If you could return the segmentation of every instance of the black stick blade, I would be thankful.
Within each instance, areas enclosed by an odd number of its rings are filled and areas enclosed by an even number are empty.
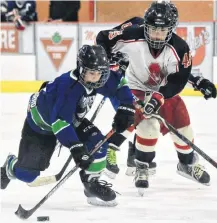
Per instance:
[[[24,209],[20,204],[16,212],[14,213],[21,219],[28,219],[32,214],[31,210],[28,211]]]

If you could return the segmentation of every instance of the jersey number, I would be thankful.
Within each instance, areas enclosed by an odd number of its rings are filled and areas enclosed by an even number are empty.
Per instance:
[[[182,66],[183,64],[184,68],[187,68],[191,65],[192,61],[192,57],[190,52],[186,53],[185,53],[183,57]]]

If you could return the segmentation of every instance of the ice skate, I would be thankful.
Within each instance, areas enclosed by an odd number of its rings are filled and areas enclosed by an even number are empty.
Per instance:
[[[17,160],[17,158],[13,155],[9,154],[4,164],[1,168],[1,189],[6,189],[11,180],[15,178],[13,174],[13,170],[12,172],[13,167]]]
[[[135,160],[136,168],[135,179],[134,177],[135,181],[135,185],[137,189],[138,187],[138,192],[140,196],[143,196],[144,192],[144,189],[149,187],[149,180],[148,182],[149,177],[149,173],[148,169],[149,167],[148,163],[142,162],[136,159]]]
[[[135,176],[136,170],[136,165],[134,159],[135,161],[135,150],[133,145],[132,142],[129,142],[128,156],[127,161],[127,169],[125,173],[128,176]],[[149,170],[148,168],[149,174],[149,176],[152,176],[156,174],[156,162],[151,162],[149,165]]]
[[[210,185],[210,177],[208,173],[204,170],[204,167],[197,163],[199,159],[198,154],[194,153],[193,161],[192,164],[188,165],[184,164],[180,162],[178,163],[177,168],[177,173],[184,177],[192,180],[205,185],[208,186]]]
[[[97,206],[105,206],[112,207],[117,205],[116,198],[116,192],[111,189],[112,185],[113,184],[107,183],[107,182],[103,180],[99,180],[100,174],[86,174],[84,170],[82,170],[80,171],[80,175],[83,185],[84,183],[85,190],[84,188],[84,193],[87,198],[87,202],[92,205]]]
[[[106,162],[106,169],[104,170],[104,174],[108,176],[109,178],[114,179],[115,179],[116,175],[118,174],[120,170],[117,164],[116,151],[118,150],[112,147],[109,147],[107,151]]]

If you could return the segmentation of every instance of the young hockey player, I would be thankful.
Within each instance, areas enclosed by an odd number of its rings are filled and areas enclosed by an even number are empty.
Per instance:
[[[217,91],[215,85],[207,79],[202,76],[197,76],[190,74],[188,82],[190,83],[195,90],[201,91],[201,92],[206,100],[210,98],[216,98]],[[109,148],[107,151],[107,162],[106,171],[107,175],[111,178],[115,178],[115,175],[120,171],[117,165],[116,156],[116,150],[118,150],[118,146],[113,145],[115,144],[110,144]],[[135,157],[135,150],[136,134],[133,141],[133,143],[129,142],[128,156],[127,163],[127,168],[126,175],[135,175],[136,166],[134,161]],[[129,27],[144,27],[144,18],[137,17],[133,17],[113,29],[120,31]],[[173,15],[174,31],[178,23],[178,11],[176,7],[173,3],[169,2]],[[116,60],[122,67],[123,54],[119,51],[116,53],[112,53],[111,57],[112,65]],[[156,164],[157,163],[153,162],[149,164],[149,174],[151,175],[156,172]],[[117,107],[117,103],[115,100],[111,100],[112,104],[114,104],[114,108]],[[166,132],[164,134],[168,133],[165,127],[161,126],[161,130]],[[126,138],[120,135],[120,141],[118,145]],[[126,63],[124,61],[124,66]]]
[[[90,110],[97,93],[101,94],[107,97],[116,97],[120,102],[112,125],[115,130],[120,133],[133,124],[135,111],[133,104],[133,98],[129,88],[122,84],[122,79],[120,74],[109,70],[109,62],[105,51],[102,46],[94,46],[84,45],[78,52],[76,69],[63,74],[47,84],[41,90],[30,97],[26,119],[22,131],[22,136],[19,147],[19,156],[9,155],[4,165],[1,169],[1,189],[5,189],[11,180],[15,178],[25,182],[32,182],[40,175],[40,171],[44,171],[48,166],[56,144],[56,140],[69,149],[73,156],[75,162],[81,168],[80,175],[81,180],[84,185],[84,191],[89,203],[95,205],[116,206],[116,194],[111,188],[111,184],[99,181],[100,175],[106,165],[106,155],[107,143],[104,144],[99,151],[92,156],[88,154],[98,142],[104,137],[97,127],[85,118],[86,113]]]
[[[135,184],[136,188],[145,188],[149,187],[149,167],[155,156],[155,147],[160,133],[167,134],[167,129],[161,126],[157,120],[152,118],[152,114],[157,112],[183,134],[184,136],[193,141],[193,134],[187,109],[182,99],[178,94],[182,91],[189,79],[192,65],[192,60],[187,43],[173,32],[177,24],[177,19],[174,13],[174,9],[169,3],[163,2],[153,2],[145,13],[143,26],[137,27],[130,27],[118,31],[110,30],[101,31],[97,37],[97,43],[103,46],[106,50],[108,55],[120,51],[128,54],[130,63],[126,73],[127,79],[132,92],[136,97],[145,102],[144,111],[146,118],[137,116],[136,122],[140,122],[136,129],[135,160],[136,167]],[[177,168],[178,173],[183,176],[204,184],[208,185],[210,181],[210,175],[197,163],[198,159],[197,154],[181,140],[175,136],[171,134],[178,155],[179,161]],[[206,88],[206,84],[199,86],[199,81],[194,85],[201,90],[200,88]]]

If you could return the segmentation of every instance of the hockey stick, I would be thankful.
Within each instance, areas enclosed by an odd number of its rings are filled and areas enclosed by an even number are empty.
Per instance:
[[[32,209],[28,210],[25,210],[19,203],[19,206],[16,212],[14,213],[21,219],[27,219],[42,205],[45,201],[49,199],[50,196],[54,194],[56,190],[60,188],[78,169],[79,168],[79,164],[78,164],[68,172],[56,185],[56,186],[51,189],[49,193],[42,198]],[[102,140],[97,143],[93,149],[90,154],[91,155],[95,154],[106,141],[113,135],[115,131],[112,129]]]
[[[212,165],[216,168],[217,168],[217,162],[215,161],[204,152],[188,139],[183,135],[176,129],[163,118],[160,115],[156,114],[152,114],[152,118],[153,117],[157,119],[165,125],[165,127],[167,127],[170,132],[171,132],[179,138],[188,145],[195,151],[199,154]],[[135,103],[139,109],[140,108],[142,107],[140,106],[144,106],[144,102],[140,100],[134,95],[133,95],[135,102]]]
[[[101,109],[104,104],[106,100],[106,97],[104,96],[97,108],[94,113],[91,119],[90,118],[90,122],[92,122],[93,123],[97,115]]]
[[[33,187],[43,186],[46,185],[57,182],[58,181],[61,179],[64,173],[67,168],[73,157],[74,156],[70,155],[67,160],[66,162],[58,174],[54,175],[41,177],[37,177],[33,182],[27,184],[28,186]]]
[[[155,114],[154,114],[151,116],[154,117],[164,124],[169,130],[171,132],[174,134],[184,142],[188,145],[195,151],[199,154],[212,165],[216,168],[217,168],[217,162],[215,161],[199,148],[193,143],[184,136],[185,135],[180,134],[178,130],[176,129],[164,119],[159,115]]]
[[[72,159],[73,158],[71,154],[58,174],[50,176],[48,176],[40,177],[36,178],[33,182],[26,184],[31,187],[35,187],[42,186],[54,183],[60,180],[62,177],[64,173]],[[103,98],[95,111],[91,119],[89,120],[93,123],[97,115],[101,109],[104,104],[106,100],[106,97],[103,97]]]

